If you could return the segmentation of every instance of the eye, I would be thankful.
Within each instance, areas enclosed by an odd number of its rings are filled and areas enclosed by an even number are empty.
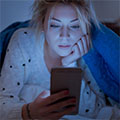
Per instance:
[[[75,26],[71,26],[71,28],[75,29],[79,29],[81,27],[78,25],[73,25]]]
[[[56,28],[61,27],[59,25],[55,25],[51,24],[50,27]]]

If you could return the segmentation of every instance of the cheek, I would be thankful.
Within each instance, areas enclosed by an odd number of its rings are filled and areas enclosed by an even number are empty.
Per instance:
[[[46,39],[49,46],[52,47],[56,42],[56,35],[51,32],[50,32],[46,35]]]
[[[82,36],[80,33],[78,34],[73,34],[72,39],[74,43],[78,42]]]
[[[54,39],[58,36],[58,32],[57,31],[49,30],[47,33],[48,38]]]

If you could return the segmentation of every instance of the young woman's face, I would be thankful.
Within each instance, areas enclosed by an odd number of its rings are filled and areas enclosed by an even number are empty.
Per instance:
[[[49,15],[51,14],[51,8],[49,8],[45,17],[44,26],[45,38],[47,45],[48,48],[50,53],[51,54],[55,56],[63,57],[68,55],[72,52],[72,48],[79,39],[81,38],[82,34],[77,14],[75,10],[71,5],[60,4],[55,7],[53,12],[52,14],[52,18],[49,19]]]

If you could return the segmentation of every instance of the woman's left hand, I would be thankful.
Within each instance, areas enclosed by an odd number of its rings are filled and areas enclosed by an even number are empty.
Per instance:
[[[88,35],[84,35],[79,39],[81,40],[77,40],[79,41],[73,46],[71,54],[67,56],[62,59],[62,65],[65,66],[69,65],[70,64],[78,59],[88,52],[90,45],[90,40],[88,39]]]

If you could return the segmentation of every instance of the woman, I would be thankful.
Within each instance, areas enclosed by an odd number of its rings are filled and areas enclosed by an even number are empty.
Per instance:
[[[43,119],[41,120],[54,119],[67,118],[69,119],[100,118],[100,115],[105,115],[103,109],[106,105],[104,93],[101,92],[98,86],[89,69],[82,58],[88,51],[91,46],[92,48],[91,41],[90,30],[91,24],[91,20],[99,27],[97,20],[93,11],[89,3],[87,3],[83,0],[82,1],[76,0],[58,0],[57,2],[46,0],[35,0],[33,7],[33,16],[31,22],[32,27],[24,28],[17,30],[12,37],[9,44],[6,55],[1,74],[0,83],[0,116],[3,120],[10,119]],[[59,66],[70,67],[80,67],[84,72],[81,88],[79,111],[79,115],[67,115],[76,109],[73,107],[67,108],[59,112],[55,112],[58,110],[69,105],[75,105],[77,100],[72,98],[55,104],[56,101],[62,98],[69,96],[69,91],[65,90],[50,96],[49,92],[50,88],[50,74],[51,68]],[[109,118],[112,114],[108,114],[107,118]]]

